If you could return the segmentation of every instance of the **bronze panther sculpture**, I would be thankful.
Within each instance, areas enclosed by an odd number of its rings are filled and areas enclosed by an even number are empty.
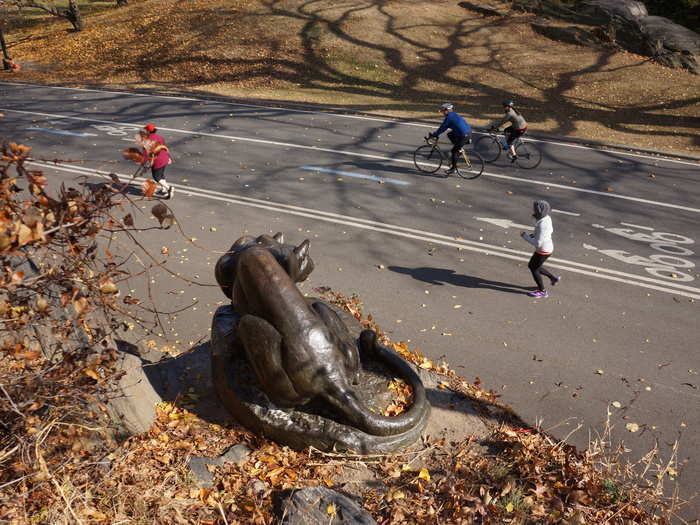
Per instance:
[[[366,433],[379,436],[401,434],[425,423],[429,407],[422,382],[402,358],[379,343],[375,331],[364,330],[356,340],[333,308],[318,299],[305,299],[295,284],[306,279],[315,266],[309,255],[309,240],[297,246],[285,244],[281,232],[273,236],[243,237],[237,240],[228,252],[218,260],[215,272],[218,283],[226,295],[232,299],[232,306],[238,319],[235,329],[236,344],[240,344],[264,391],[273,402],[282,407],[300,406],[319,398],[328,402],[343,419]],[[357,383],[361,367],[358,347],[362,354],[373,355],[413,387],[414,401],[407,411],[397,417],[385,417],[371,411],[362,404],[351,386]]]

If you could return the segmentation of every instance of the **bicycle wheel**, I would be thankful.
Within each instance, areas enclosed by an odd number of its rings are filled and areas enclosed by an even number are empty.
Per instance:
[[[515,163],[520,167],[524,169],[532,169],[537,167],[541,163],[542,155],[538,148],[531,144],[522,142],[515,147],[517,157]]]
[[[500,155],[501,151],[501,147],[497,139],[490,135],[485,135],[476,140],[473,150],[479,153],[483,160],[488,163],[496,161]]]
[[[475,151],[464,151],[460,157],[459,155],[456,167],[456,171],[459,176],[465,179],[475,179],[481,175],[484,169],[484,161],[481,155]]]
[[[434,173],[440,169],[443,160],[437,147],[433,145],[427,144],[418,147],[414,153],[414,163],[418,171],[425,173]]]

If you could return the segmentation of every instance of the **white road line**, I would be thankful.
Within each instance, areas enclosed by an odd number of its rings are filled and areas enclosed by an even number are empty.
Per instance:
[[[648,227],[632,224],[630,223],[620,222],[621,225],[627,226],[638,229],[650,231],[654,231],[654,228],[650,227]]]
[[[16,82],[0,82],[0,84],[24,86],[45,89],[70,90],[87,92],[116,94],[121,96],[148,97],[174,100],[195,101],[212,104],[219,104],[279,111],[280,109],[289,112],[324,115],[352,119],[391,123],[399,125],[427,128],[435,128],[435,125],[393,119],[341,113],[331,113],[327,111],[294,109],[296,108],[268,106],[263,103],[259,104],[251,104],[213,100],[203,98],[163,95],[155,95],[146,93],[114,91],[56,86],[48,86]],[[560,142],[555,140],[537,139],[528,136],[528,140],[571,148],[600,152],[605,152],[612,155],[616,155],[647,159],[693,166],[698,166],[698,162],[680,160],[628,152],[603,150],[585,145]],[[343,112],[343,108],[337,108],[328,108]],[[274,104],[273,100],[266,103]],[[283,106],[284,102],[278,102]],[[487,133],[475,132],[483,134]]]
[[[219,201],[269,210],[278,213],[284,213],[353,227],[442,245],[518,261],[528,261],[531,253],[502,247],[394,225],[317,210],[256,199],[250,197],[236,196],[206,189],[171,183],[178,190],[192,195]],[[549,266],[597,278],[609,280],[695,299],[700,299],[700,289],[675,283],[566,260],[556,259],[548,264]],[[33,161],[29,164],[51,169],[111,180],[107,172],[74,166],[68,167]],[[124,181],[139,183],[146,179],[139,177],[132,179],[130,175],[116,174]]]
[[[431,125],[422,123],[407,122],[388,118],[373,117],[343,113],[331,113],[327,111],[313,110],[306,110],[284,106],[285,102],[279,101],[280,108],[262,103],[257,104],[234,102],[213,99],[185,97],[181,96],[147,94],[134,92],[126,92],[65,87],[59,86],[47,86],[24,83],[20,83],[0,82],[0,85],[5,84],[27,86],[39,88],[70,90],[99,93],[104,93],[115,94],[123,96],[148,97],[170,100],[195,101],[211,104],[217,104],[260,109],[278,111],[282,110],[291,113],[313,114],[345,118],[350,119],[363,120],[398,124],[417,127],[429,128],[436,127]],[[330,105],[329,109],[342,112],[346,111],[342,108],[335,108]],[[274,101],[265,101],[269,104],[274,104]]]
[[[69,135],[82,137],[93,136],[97,136],[97,134],[80,132],[72,132],[70,131],[53,129],[37,127],[28,127],[27,130],[46,132],[48,133],[64,135]]]
[[[580,216],[581,214],[579,213],[569,212],[561,210],[555,209],[551,209],[552,214],[553,213],[556,213],[568,215],[573,216]]]
[[[401,185],[410,185],[410,182],[371,175],[362,174],[319,167],[309,166],[300,166],[300,169],[305,170],[339,175],[364,179],[387,183],[393,183]]]
[[[360,158],[365,158],[403,164],[413,165],[413,160],[395,158],[379,155],[354,152],[275,141],[245,137],[193,131],[174,128],[159,127],[160,130],[196,136],[201,136],[284,147],[302,149]],[[563,185],[561,184],[516,177],[488,172],[483,172],[483,176],[499,179],[560,189],[577,192],[597,195],[609,198],[613,198],[681,210],[700,214],[700,208],[696,208],[607,192]],[[59,118],[124,126],[141,126],[141,124],[102,120],[37,112],[0,108],[0,111],[46,116],[54,118]]]

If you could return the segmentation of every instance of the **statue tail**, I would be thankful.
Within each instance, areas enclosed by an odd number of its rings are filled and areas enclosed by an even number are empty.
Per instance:
[[[381,344],[373,331],[365,330],[360,336],[360,344],[363,352],[372,352],[376,358],[388,366],[393,373],[412,387],[413,391],[413,403],[407,411],[395,417],[379,415],[369,410],[358,398],[348,385],[329,385],[331,389],[327,392],[326,397],[329,402],[344,415],[347,420],[368,434],[383,436],[400,434],[410,430],[424,422],[430,407],[426,396],[425,389],[419,377],[407,362],[392,350]]]

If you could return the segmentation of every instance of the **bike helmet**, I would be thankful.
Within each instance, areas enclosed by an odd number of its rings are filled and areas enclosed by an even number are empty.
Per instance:
[[[156,131],[156,127],[154,124],[150,124],[150,123],[146,125],[145,124],[144,129],[150,133],[154,133]]]
[[[443,111],[443,110],[452,111],[454,107],[455,106],[451,103],[445,103],[440,106],[440,110]]]
[[[508,101],[504,101],[503,104],[504,107],[514,107],[515,105],[513,101],[511,100],[506,100]]]

